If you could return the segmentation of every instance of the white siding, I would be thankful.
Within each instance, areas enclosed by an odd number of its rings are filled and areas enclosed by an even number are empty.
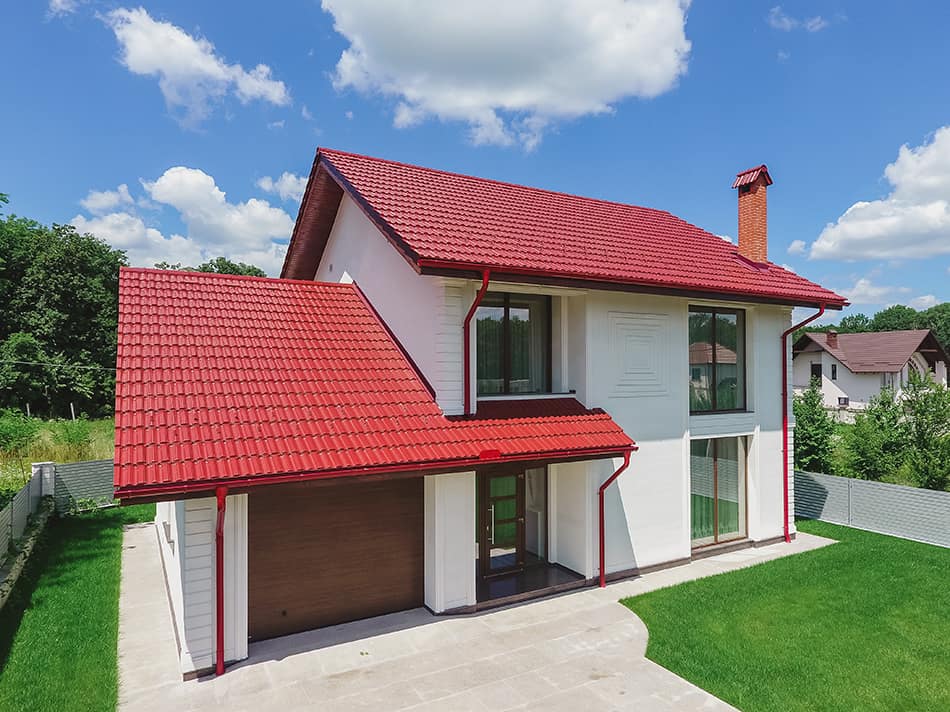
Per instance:
[[[881,373],[854,373],[830,353],[823,351],[803,352],[794,357],[793,380],[794,388],[798,392],[808,387],[811,380],[811,364],[822,364],[821,389],[825,408],[838,409],[838,397],[848,397],[850,401],[848,408],[863,409],[874,395],[879,394],[883,383]],[[832,380],[832,366],[836,366],[837,378]]]
[[[425,551],[425,604],[431,610],[437,613],[457,608],[474,605],[476,601],[475,578],[476,547],[475,536],[475,472],[427,476],[424,481]]]
[[[592,484],[587,462],[576,462],[549,466],[549,506],[551,517],[549,528],[549,557],[551,561],[558,563],[589,578],[594,575],[592,524],[596,527],[589,490]]]

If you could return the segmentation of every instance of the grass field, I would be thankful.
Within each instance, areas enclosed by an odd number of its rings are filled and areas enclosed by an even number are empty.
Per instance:
[[[839,543],[815,551],[625,599],[624,604],[642,618],[650,631],[647,657],[741,709],[750,711],[807,710],[950,710],[950,550],[814,521],[801,521],[799,530],[836,539]]]
[[[25,710],[59,712],[70,710],[114,710],[117,697],[117,657],[118,603],[123,525],[154,518],[154,504],[113,508],[50,521],[43,540],[31,558],[0,618],[0,710]]]
[[[23,456],[15,457],[0,452],[0,503],[4,502],[26,483],[30,476],[32,463],[49,461],[62,463],[84,460],[107,459],[114,456],[114,420],[110,418],[89,421],[90,441],[86,446],[71,446],[59,440],[55,424],[51,422],[43,422],[35,440]]]

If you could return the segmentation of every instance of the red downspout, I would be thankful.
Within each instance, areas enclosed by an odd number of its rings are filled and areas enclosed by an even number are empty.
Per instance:
[[[602,589],[606,586],[605,555],[605,515],[604,494],[606,489],[629,467],[631,452],[636,451],[638,448],[634,446],[623,454],[624,460],[620,467],[601,485],[598,492],[599,502],[599,566],[600,574],[599,585]]]
[[[484,269],[482,273],[482,284],[464,320],[463,327],[463,365],[464,373],[463,377],[464,389],[464,415],[472,414],[471,403],[471,382],[470,365],[471,360],[470,349],[470,323],[489,286],[490,270]]]
[[[224,673],[225,639],[225,615],[224,610],[225,606],[224,589],[224,528],[226,505],[227,487],[221,486],[216,488],[217,508],[216,539],[216,555],[215,559],[216,567],[215,581],[216,589],[216,659],[215,674],[219,676]]]
[[[825,304],[820,304],[817,313],[784,331],[781,336],[782,350],[782,366],[781,370],[782,386],[782,403],[783,471],[783,529],[785,542],[790,543],[788,498],[789,494],[788,488],[789,428],[788,387],[788,350],[787,337],[792,333],[822,316],[826,308]]]

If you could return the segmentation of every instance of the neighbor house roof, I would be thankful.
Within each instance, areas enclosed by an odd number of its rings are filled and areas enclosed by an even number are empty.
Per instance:
[[[217,484],[253,485],[269,475],[271,481],[402,471],[466,468],[488,460],[560,459],[605,456],[631,450],[633,442],[603,411],[586,409],[573,399],[556,399],[525,406],[498,405],[476,417],[448,418],[440,410],[427,383],[355,285],[323,283],[156,270],[123,268],[120,273],[116,409],[115,483],[119,498],[212,488]]]
[[[419,271],[470,274],[489,267],[497,277],[581,283],[596,287],[728,296],[738,299],[837,308],[846,304],[846,299],[775,264],[755,264],[739,255],[736,246],[665,211],[548,191],[321,148],[316,158],[281,276],[312,279],[326,245],[343,193],[347,193]]]
[[[794,345],[795,354],[808,350],[822,349],[828,352],[854,373],[899,372],[915,352],[920,350],[932,368],[934,360],[949,361],[947,355],[929,329],[837,334],[837,347],[828,346],[828,334],[823,332],[805,332]]]

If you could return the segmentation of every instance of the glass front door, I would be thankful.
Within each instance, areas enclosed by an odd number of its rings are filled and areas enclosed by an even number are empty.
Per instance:
[[[740,438],[716,438],[690,441],[691,514],[691,533],[692,545],[696,547],[744,537],[746,533],[745,470],[744,441]]]
[[[525,477],[523,472],[511,474],[486,473],[481,476],[480,489],[480,521],[481,529],[479,555],[481,574],[486,575],[510,572],[524,568],[524,556]]]

